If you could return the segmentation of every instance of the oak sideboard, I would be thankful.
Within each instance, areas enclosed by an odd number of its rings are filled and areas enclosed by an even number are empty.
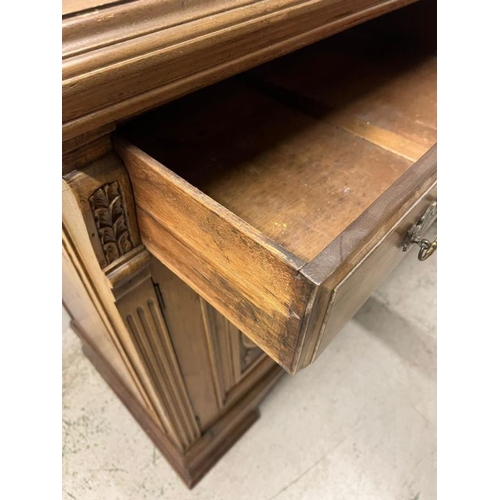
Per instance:
[[[63,0],[62,100],[63,300],[85,353],[185,483],[191,488],[259,416],[257,405],[284,373],[293,375],[318,359],[340,330],[405,255],[425,262],[438,247],[424,235],[437,216],[435,1],[388,0]]]

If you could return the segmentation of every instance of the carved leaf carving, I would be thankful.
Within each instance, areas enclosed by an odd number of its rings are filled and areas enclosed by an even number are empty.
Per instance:
[[[133,247],[130,237],[126,215],[123,205],[121,190],[118,181],[103,185],[99,188],[90,196],[89,201],[107,263],[110,264],[121,256],[130,251]]]
[[[107,243],[103,245],[103,249],[107,262],[110,263],[119,258],[120,257],[120,253],[118,247],[118,245],[114,242],[110,242],[112,243]]]
[[[118,246],[121,250],[123,255],[124,254],[130,251],[133,247],[131,242],[129,238],[128,232],[124,232],[118,236]]]
[[[94,212],[94,216],[95,220],[97,217],[98,227],[107,227],[111,225],[111,219],[108,208],[97,208]]]
[[[104,226],[105,227],[103,227],[99,229],[99,233],[101,241],[102,244],[115,243],[115,235],[112,228]]]

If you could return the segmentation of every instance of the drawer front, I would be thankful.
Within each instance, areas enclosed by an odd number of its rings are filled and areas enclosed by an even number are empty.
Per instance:
[[[425,211],[437,198],[437,189],[435,185],[426,192],[422,196],[402,219],[380,239],[369,254],[364,257],[361,261],[333,290],[327,312],[323,320],[319,336],[311,362],[315,360],[325,349],[348,320],[350,320],[371,294],[406,255],[410,254],[410,258],[417,258],[415,251],[409,252],[403,252],[401,244],[407,232],[420,218]]]
[[[320,284],[316,293],[315,302],[304,326],[305,340],[303,347],[297,354],[296,370],[300,370],[314,361],[329,344],[338,332],[352,317],[374,291],[405,256],[413,252],[403,251],[403,241],[408,230],[414,226],[433,202],[437,201],[437,145],[435,145],[381,196],[328,247],[301,271],[311,280]],[[430,219],[426,224],[427,229]]]

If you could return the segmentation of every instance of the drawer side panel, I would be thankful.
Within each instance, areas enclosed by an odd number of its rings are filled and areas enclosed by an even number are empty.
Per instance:
[[[305,310],[314,286],[298,272],[304,263],[283,250],[218,204],[134,146],[118,138],[115,145],[130,174],[136,202],[138,219],[143,241],[148,250],[182,279],[285,369],[291,372]]]

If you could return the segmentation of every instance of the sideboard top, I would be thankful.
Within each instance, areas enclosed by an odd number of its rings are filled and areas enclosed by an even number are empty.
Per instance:
[[[139,1],[93,0],[63,0],[62,57],[63,141],[130,117],[302,47],[367,20],[412,3],[417,0],[269,0],[143,0]]]

